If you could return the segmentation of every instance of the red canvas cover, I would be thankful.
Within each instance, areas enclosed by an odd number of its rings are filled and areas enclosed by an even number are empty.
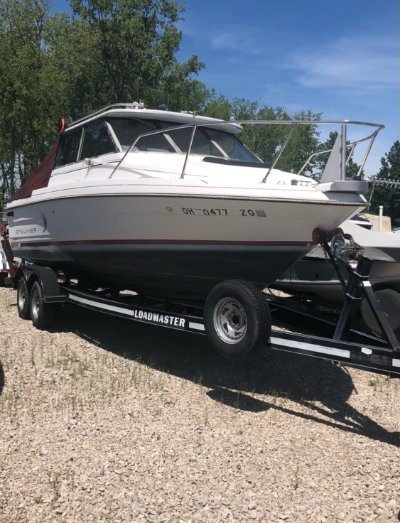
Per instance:
[[[28,198],[34,190],[47,187],[51,173],[53,168],[58,146],[58,140],[51,148],[42,162],[27,179],[23,185],[16,191],[12,197],[12,201],[19,199]]]

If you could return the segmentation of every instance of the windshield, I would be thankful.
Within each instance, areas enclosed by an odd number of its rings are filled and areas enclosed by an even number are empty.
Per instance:
[[[192,131],[191,127],[179,128],[184,124],[175,122],[145,119],[119,118],[110,118],[109,121],[124,151],[129,149],[141,135],[168,128],[178,127],[167,132],[159,132],[139,139],[136,143],[135,148],[145,151],[179,153],[187,153]],[[197,127],[194,137],[190,154],[195,154],[249,162],[260,162],[259,158],[254,154],[233,134],[215,129],[203,127]]]

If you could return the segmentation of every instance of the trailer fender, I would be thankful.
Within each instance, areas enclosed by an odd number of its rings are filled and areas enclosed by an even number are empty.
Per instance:
[[[41,288],[44,302],[47,303],[63,303],[67,301],[67,295],[61,291],[56,273],[51,269],[52,268],[34,265],[31,265],[18,269],[15,279],[14,286],[18,286],[18,281],[22,276],[25,280],[30,293],[30,291],[36,281],[37,281]]]
[[[24,278],[24,272],[20,266],[16,271],[13,279],[12,280],[12,286],[14,290],[17,290],[18,286],[18,283],[21,277]]]

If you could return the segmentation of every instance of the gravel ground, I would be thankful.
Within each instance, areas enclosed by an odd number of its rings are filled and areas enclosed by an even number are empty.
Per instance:
[[[275,522],[398,521],[400,506],[400,380],[336,366],[331,363],[293,355],[264,351],[251,365],[238,367],[220,360],[209,348],[205,338],[137,324],[70,307],[53,332],[40,332],[17,316],[15,291],[0,288],[0,456],[0,519],[1,523],[57,521],[132,521],[182,522],[256,521]]]

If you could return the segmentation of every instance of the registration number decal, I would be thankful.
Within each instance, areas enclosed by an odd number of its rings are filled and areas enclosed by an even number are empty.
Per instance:
[[[206,216],[215,216],[219,217],[224,216],[233,216],[238,215],[237,213],[228,212],[228,209],[224,208],[202,208],[182,207],[182,213],[186,215],[197,216],[201,215]],[[259,217],[266,218],[267,216],[265,211],[261,209],[239,209],[239,214],[239,216],[248,217]]]

